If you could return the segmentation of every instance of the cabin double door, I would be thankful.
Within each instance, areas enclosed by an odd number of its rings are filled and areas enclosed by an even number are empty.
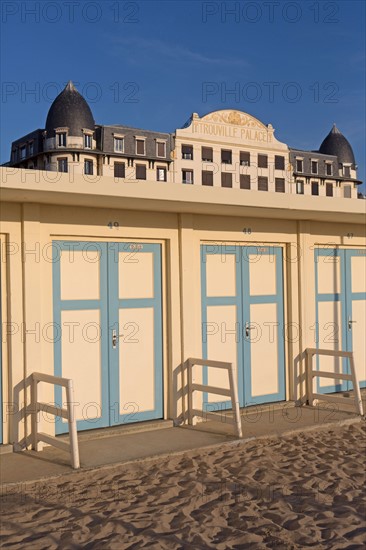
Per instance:
[[[201,246],[202,327],[203,358],[233,362],[237,375],[240,407],[285,400],[285,364],[284,341],[285,336],[283,292],[283,256],[281,247],[271,246],[248,246],[220,244],[209,244]],[[227,374],[218,369],[204,368],[204,383],[212,386],[228,388]],[[219,401],[216,395],[205,394],[204,399],[207,408],[213,410],[231,406],[230,402]]]
[[[314,334],[316,346],[321,349],[352,351],[354,355],[356,373],[361,387],[366,387],[366,249],[341,249],[328,247],[315,250],[315,303],[316,319],[315,326],[311,327]],[[349,374],[349,361],[344,358],[335,358],[321,355],[317,360],[317,369],[324,371]],[[352,383],[348,381],[341,382],[327,378],[319,378],[317,382],[317,393],[329,393],[352,390]]]
[[[55,375],[73,379],[75,398],[74,406],[79,430],[98,428],[126,423],[162,418],[163,414],[162,302],[161,244],[125,242],[53,241],[53,250],[54,366]],[[59,405],[65,404],[65,396],[58,386],[55,391],[55,402]],[[67,423],[60,420],[57,424],[57,433],[64,433],[67,429]]]

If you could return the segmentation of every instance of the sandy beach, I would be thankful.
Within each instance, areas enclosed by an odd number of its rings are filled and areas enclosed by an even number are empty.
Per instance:
[[[198,548],[283,549],[320,548],[333,549],[364,549],[366,541],[365,499],[365,482],[366,460],[365,437],[365,423],[298,434],[281,438],[252,441],[237,445],[226,444],[219,447],[91,471],[77,472],[50,480],[24,485],[13,485],[2,489],[1,547],[38,550],[90,548],[116,550],[147,548],[165,549]]]

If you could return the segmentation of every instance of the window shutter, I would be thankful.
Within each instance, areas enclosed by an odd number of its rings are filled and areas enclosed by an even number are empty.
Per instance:
[[[202,185],[214,186],[213,185],[213,172],[211,171],[202,171]]]
[[[250,184],[250,175],[245,175],[241,174],[240,177],[240,188],[243,189],[250,189],[251,185]]]
[[[114,166],[114,177],[119,178],[125,178],[125,163],[115,163]]]
[[[258,167],[261,168],[268,168],[268,159],[267,155],[259,154],[258,155]]]
[[[212,162],[213,160],[213,149],[208,147],[202,147],[202,161]]]
[[[145,180],[146,180],[146,165],[136,164],[136,179]]]
[[[276,192],[285,193],[285,179],[283,178],[275,178],[275,190]]]
[[[276,154],[275,159],[275,169],[282,170],[286,169],[285,168],[285,158],[282,156],[277,156]]]
[[[258,177],[258,190],[261,191],[268,191],[268,178],[266,177]]]
[[[222,173],[221,176],[221,181],[222,187],[232,188],[232,174],[230,173]]]
[[[240,165],[245,166],[250,166],[250,153],[248,152],[240,152]]]

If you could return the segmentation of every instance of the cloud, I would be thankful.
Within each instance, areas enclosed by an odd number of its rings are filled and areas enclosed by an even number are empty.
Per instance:
[[[163,42],[159,40],[140,39],[125,37],[121,38],[114,38],[112,42],[128,48],[132,48],[134,52],[140,51],[145,56],[150,54],[159,55],[160,58],[164,57],[178,63],[184,62],[209,65],[214,66],[249,67],[249,63],[245,59],[235,58],[231,58],[211,57],[176,44],[171,44]]]

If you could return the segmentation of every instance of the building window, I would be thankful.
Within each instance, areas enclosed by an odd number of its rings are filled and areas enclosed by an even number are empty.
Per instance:
[[[300,180],[297,180],[296,183],[296,193],[299,194],[303,195],[304,193],[304,181]]]
[[[241,150],[240,155],[240,165],[243,166],[250,166],[250,153],[248,152],[242,152]]]
[[[114,177],[117,178],[125,178],[125,163],[115,162],[114,165]]]
[[[193,171],[191,170],[182,170],[182,182],[185,184],[193,184]]]
[[[124,139],[122,138],[114,138],[114,151],[118,153],[123,153],[124,151]]]
[[[34,143],[32,142],[30,142],[28,148],[28,155],[31,156],[34,154]]]
[[[285,170],[285,158],[282,156],[275,155],[275,169],[280,170]]]
[[[167,182],[167,169],[164,167],[157,167],[157,181]]]
[[[258,154],[258,168],[268,168],[268,159],[267,155],[262,154]]]
[[[311,194],[314,195],[319,195],[319,183],[314,181],[312,182],[311,183]]]
[[[157,142],[156,147],[156,153],[157,157],[165,158],[166,156],[166,143],[164,142]]]
[[[145,140],[136,138],[136,154],[139,155],[145,155]]]
[[[213,171],[204,171],[203,169],[202,174],[202,185],[213,186]]]
[[[230,150],[221,150],[221,163],[226,164],[232,164],[232,151]]]
[[[316,161],[311,161],[311,173],[314,174],[318,174],[318,162]]]
[[[275,191],[281,193],[285,193],[285,179],[283,178],[275,178]]]
[[[21,160],[25,159],[27,155],[26,154],[26,147],[25,145],[20,148],[20,158]]]
[[[201,151],[202,161],[209,162],[213,162],[213,149],[209,147],[202,147],[202,153]]]
[[[140,164],[136,164],[136,179],[141,180],[146,180],[146,165]]]
[[[266,177],[258,177],[258,190],[261,191],[268,191],[268,178]]]
[[[240,176],[240,188],[243,189],[250,189],[251,187],[250,179],[250,175],[246,175],[242,174]]]
[[[58,158],[57,160],[58,172],[67,173],[68,171],[68,159],[66,158]]]
[[[351,174],[350,173],[350,166],[344,166],[343,169],[344,177],[350,178]]]
[[[351,198],[351,186],[347,185],[345,186],[344,187],[344,198]]]
[[[86,134],[84,134],[84,148],[88,149],[92,149],[92,135]]]
[[[333,175],[333,168],[332,163],[326,163],[326,175],[331,176]]]
[[[189,145],[182,145],[182,159],[189,160],[193,160],[193,146]]]
[[[221,172],[221,186],[224,187],[231,188],[232,186],[232,173],[227,173],[223,172],[222,174]]]
[[[326,196],[331,197],[333,197],[333,184],[331,183],[326,183]]]
[[[303,172],[303,159],[296,159],[296,172],[301,173]]]
[[[57,146],[60,147],[66,147],[66,145],[67,133],[65,132],[59,132],[61,133],[57,133]]]
[[[85,160],[84,163],[84,174],[89,175],[93,175],[93,161],[91,160]]]

